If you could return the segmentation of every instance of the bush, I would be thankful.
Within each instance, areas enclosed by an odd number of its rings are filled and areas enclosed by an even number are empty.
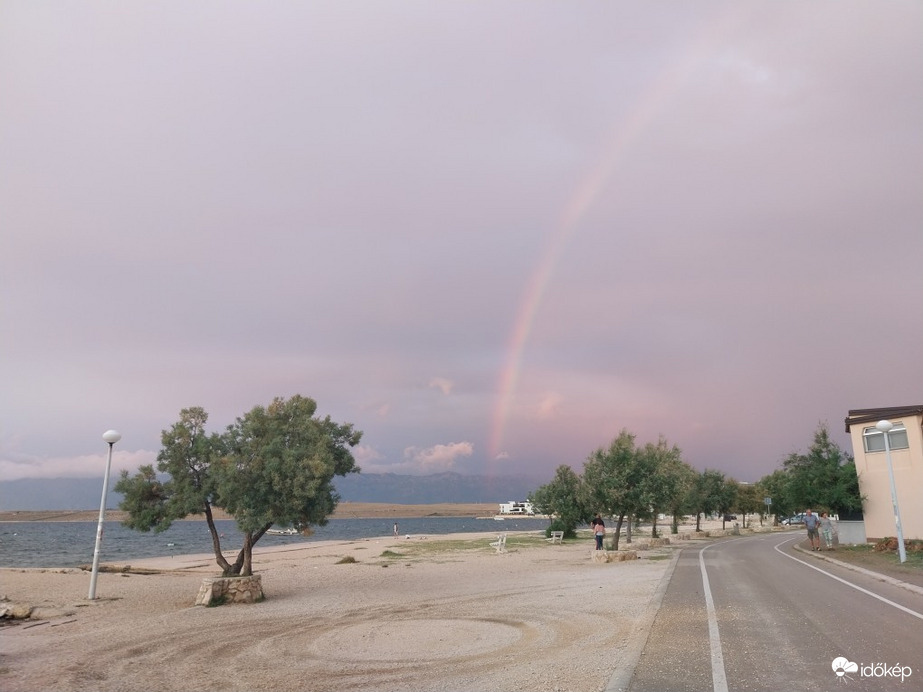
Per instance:
[[[566,526],[560,519],[553,519],[545,531],[545,537],[550,538],[553,531],[562,531],[565,538],[576,538],[576,532],[574,528]]]

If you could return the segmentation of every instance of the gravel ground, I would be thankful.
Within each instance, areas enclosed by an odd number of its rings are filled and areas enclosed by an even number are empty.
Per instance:
[[[132,566],[173,570],[152,575],[100,573],[95,602],[86,599],[90,575],[76,570],[0,570],[0,592],[9,602],[35,605],[33,618],[0,628],[0,687],[6,692],[46,690],[91,691],[304,690],[308,691],[531,690],[585,692],[604,689],[632,660],[633,641],[671,564],[670,549],[643,552],[644,560],[596,564],[592,559],[590,539],[551,545],[535,537],[510,534],[508,553],[496,554],[487,535],[317,543],[258,551],[254,569],[261,574],[266,598],[262,603],[205,608],[192,606],[202,577],[215,575],[213,557],[203,556],[138,561]],[[343,557],[354,557],[356,563],[340,564]]]

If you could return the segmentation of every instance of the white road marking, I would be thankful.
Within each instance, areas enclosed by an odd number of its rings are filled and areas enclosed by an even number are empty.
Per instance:
[[[728,688],[726,675],[715,607],[710,587],[704,559],[704,551],[716,544],[712,544],[700,550],[699,559],[706,604],[711,655],[711,663],[714,692],[728,692]]]
[[[797,538],[794,538],[775,545],[774,550],[788,558],[800,563],[846,585],[881,601],[922,620],[923,620],[923,614],[908,608],[835,575],[805,561],[788,554],[780,550],[780,546],[795,540],[801,540]]]

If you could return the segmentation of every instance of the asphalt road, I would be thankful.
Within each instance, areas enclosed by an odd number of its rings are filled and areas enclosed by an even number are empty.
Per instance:
[[[736,538],[682,550],[628,688],[632,692],[715,692],[800,690],[887,691],[920,692],[923,688],[923,595],[819,559],[815,554],[797,551],[792,547],[805,537],[773,534]],[[838,675],[831,664],[841,656],[857,666]]]

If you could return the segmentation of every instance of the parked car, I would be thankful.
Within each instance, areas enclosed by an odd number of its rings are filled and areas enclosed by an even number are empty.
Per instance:
[[[781,521],[782,525],[787,525],[804,524],[804,513],[800,513],[786,518]]]
[[[725,522],[730,521],[736,520],[738,516],[730,514],[725,514],[723,518]]]

